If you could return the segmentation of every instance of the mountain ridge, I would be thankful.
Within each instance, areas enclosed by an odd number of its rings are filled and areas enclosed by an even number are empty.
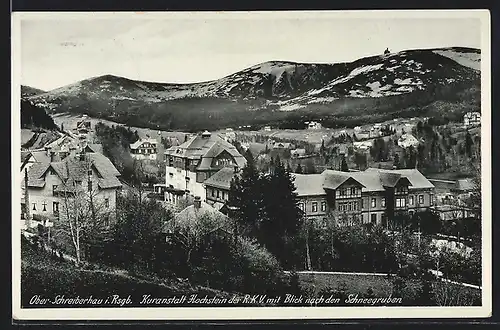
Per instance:
[[[193,83],[160,83],[135,80],[109,74],[90,78],[37,95],[28,96],[27,99],[51,112],[77,112],[113,120],[128,121],[127,116],[133,118],[141,115],[149,117],[148,122],[171,129],[189,128],[187,114],[191,117],[199,115],[210,123],[226,115],[236,115],[250,111],[239,118],[259,124],[285,118],[280,112],[305,112],[314,115],[314,108],[323,108],[318,113],[324,115],[341,114],[338,104],[349,100],[355,104],[362,100],[369,102],[396,97],[407,98],[412,94],[433,93],[437,90],[456,89],[455,94],[480,85],[480,50],[462,47],[441,48],[407,50],[396,53],[383,54],[362,58],[352,62],[323,64],[319,63],[303,63],[288,61],[270,61],[257,64],[216,80]],[[223,118],[221,125],[236,125],[236,119]],[[345,105],[343,109],[352,115],[355,108]]]

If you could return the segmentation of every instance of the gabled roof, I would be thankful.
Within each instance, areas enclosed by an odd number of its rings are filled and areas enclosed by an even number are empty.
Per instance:
[[[166,155],[198,160],[202,160],[198,166],[198,170],[204,170],[211,169],[213,159],[225,151],[233,158],[238,166],[242,167],[246,164],[246,160],[238,151],[235,146],[228,142],[217,134],[211,134],[207,132],[202,134],[195,136],[178,146],[172,146],[165,151]]]
[[[410,189],[427,189],[434,188],[434,185],[421,173],[416,169],[405,169],[391,170],[381,169],[369,168],[365,172],[393,173],[403,176],[401,177],[406,177],[411,184]]]
[[[473,181],[470,179],[460,179],[458,180],[457,180],[453,189],[459,191],[469,191],[475,189]]]
[[[204,181],[204,185],[211,187],[214,187],[229,190],[231,182],[235,175],[239,175],[234,172],[234,168],[230,167],[224,167],[209,178],[208,179]]]
[[[326,195],[326,191],[323,189],[324,175],[322,174],[297,174],[293,173],[291,174],[294,179],[294,184],[296,188],[295,192],[299,197],[304,196],[321,196]]]
[[[193,205],[188,206],[176,215],[173,220],[166,223],[163,227],[163,233],[167,233],[175,227],[173,226],[190,229],[196,232],[201,231],[213,231],[219,229],[232,228],[230,219],[221,212],[216,209],[205,202],[200,201],[200,205],[198,208]],[[203,228],[200,228],[200,220],[206,216],[210,220],[204,224]]]
[[[353,173],[349,172],[345,172],[333,170],[326,170],[322,173],[325,177],[323,185],[323,188],[330,189],[336,189],[341,185],[350,180],[362,186],[364,186],[365,185],[356,178],[354,178]],[[355,174],[360,173],[359,171]]]
[[[80,160],[79,157],[73,157],[69,156],[62,161],[49,163],[35,163],[28,172],[28,187],[43,187],[45,183],[44,175],[49,169],[53,169],[58,176],[64,181],[82,181],[86,179],[88,174],[87,175],[88,166],[96,170],[100,178],[99,179],[98,184],[102,189],[111,188],[117,188],[122,186],[117,176],[121,175],[108,158],[101,154],[95,153],[87,153],[84,160]]]
[[[140,147],[143,143],[147,143],[156,144],[159,142],[155,139],[151,138],[147,138],[145,139],[140,139],[130,145],[131,150],[132,149],[136,149]]]

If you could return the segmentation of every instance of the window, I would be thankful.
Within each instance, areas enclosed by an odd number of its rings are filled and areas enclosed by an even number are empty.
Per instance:
[[[105,198],[105,207],[108,208],[109,206],[109,198]]]
[[[53,212],[54,216],[58,216],[59,212],[59,202],[53,202]]]
[[[52,187],[52,191],[54,197],[56,195],[56,191],[58,187],[58,185],[53,185]]]
[[[364,207],[364,199],[361,199],[361,209],[365,208]]]
[[[304,211],[304,203],[299,203],[299,209],[302,211]]]
[[[382,198],[381,201],[381,206],[384,207],[386,206],[386,202],[385,198]]]
[[[424,202],[424,196],[423,195],[419,195],[418,198],[418,200],[419,204],[423,204]]]
[[[45,200],[42,204],[43,208],[42,212],[43,211],[46,212],[47,211],[46,208],[47,204]]]
[[[402,208],[406,206],[406,199],[404,198],[396,198],[396,207],[398,208]]]
[[[226,198],[226,194],[223,190],[222,195],[222,199],[225,200]]]
[[[411,195],[409,197],[409,205],[414,205],[414,197],[415,196]]]
[[[321,202],[321,211],[326,211],[326,202],[322,201],[324,202]]]
[[[338,206],[338,211],[342,211],[342,203],[339,203]]]
[[[312,212],[317,212],[318,210],[318,203],[316,202],[312,202]]]
[[[372,198],[371,201],[371,207],[374,208],[376,207],[376,198]]]
[[[220,198],[220,192],[221,191],[217,190],[217,198]]]
[[[432,193],[430,196],[430,206],[433,206],[434,204],[434,196]]]
[[[36,211],[36,203],[32,203],[33,207],[32,210],[35,211]]]
[[[351,189],[351,195],[356,195],[356,189],[357,188],[353,187]]]
[[[211,193],[212,197],[215,197],[215,189],[211,189]]]
[[[409,211],[409,214],[410,218],[413,217],[414,213],[414,211]]]
[[[371,214],[371,223],[376,223],[377,219],[377,214]]]
[[[352,211],[352,202],[349,202],[348,205],[348,210],[351,211]]]
[[[185,179],[187,183],[191,180],[189,179],[191,178],[187,177]]]

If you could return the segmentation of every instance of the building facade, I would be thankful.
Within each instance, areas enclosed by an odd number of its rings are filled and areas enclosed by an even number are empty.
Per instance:
[[[464,126],[466,126],[467,127],[480,125],[481,121],[481,114],[478,112],[469,112],[464,115]]]
[[[218,135],[205,131],[205,132],[193,137],[181,145],[172,147],[166,150],[165,154],[166,158],[166,175],[165,184],[166,188],[165,200],[170,201],[175,203],[179,197],[185,194],[196,196],[206,199],[206,194],[204,182],[224,167],[235,167],[238,169],[244,167],[246,163],[246,159],[237,151],[236,147],[226,141]]]
[[[29,204],[29,214],[42,216],[57,221],[64,218],[73,213],[77,200],[80,208],[88,208],[90,201],[100,215],[108,222],[113,220],[116,214],[116,201],[117,191],[122,187],[118,178],[120,174],[113,165],[110,160],[101,154],[90,153],[70,156],[63,161],[33,164],[28,172],[28,187],[27,191]]]
[[[294,173],[297,196],[299,200],[299,205],[307,218],[325,221],[334,221],[341,224],[350,224],[354,222],[371,223],[387,226],[389,218],[394,217],[397,213],[402,212],[412,215],[415,211],[421,211],[434,206],[434,187],[417,169],[391,170],[374,169],[370,168],[362,172],[346,172],[327,170],[320,174],[300,175]]]
[[[158,140],[151,138],[144,139],[140,139],[134,143],[130,145],[130,149],[131,155],[134,159],[143,160],[156,160],[158,153]]]

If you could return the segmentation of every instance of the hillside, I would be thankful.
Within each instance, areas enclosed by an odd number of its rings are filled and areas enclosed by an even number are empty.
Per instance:
[[[134,126],[181,130],[215,129],[230,126],[299,122],[305,119],[324,119],[326,125],[333,126],[337,123],[377,121],[397,116],[436,115],[457,119],[466,111],[479,109],[480,63],[480,50],[464,48],[447,48],[445,49],[411,50],[364,58],[350,63],[316,64],[272,61],[259,64],[214,81],[186,84],[172,84],[137,81],[110,75],[91,78],[41,94],[30,96],[29,100],[51,112],[85,113],[98,118],[108,119]]]
[[[23,98],[27,97],[42,94],[46,92],[43,90],[28,86],[24,85],[21,85],[21,97]]]

